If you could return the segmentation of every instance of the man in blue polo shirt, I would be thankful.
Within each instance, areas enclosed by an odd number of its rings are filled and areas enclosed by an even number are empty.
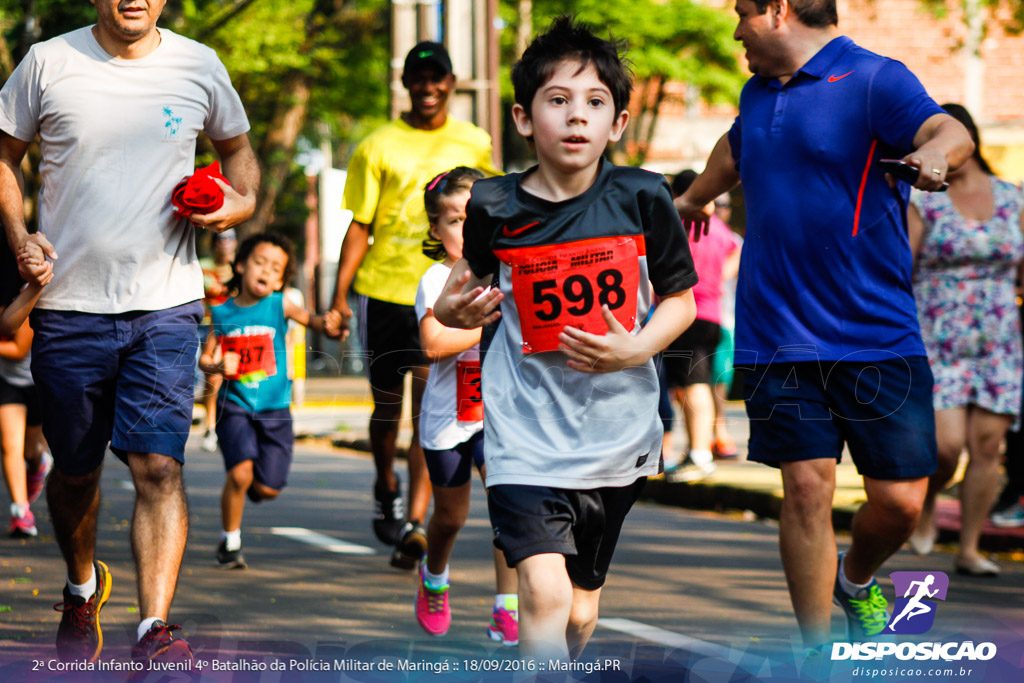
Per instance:
[[[835,0],[736,0],[739,22],[734,37],[743,43],[753,76],[742,90],[739,115],[730,131],[717,142],[704,172],[675,203],[683,218],[706,231],[706,204],[742,181],[749,216],[737,293],[736,365],[747,370],[745,397],[751,430],[748,458],[781,468],[785,496],[780,517],[781,553],[795,613],[808,648],[828,642],[831,599],[846,611],[850,640],[878,636],[887,624],[887,606],[873,574],[908,538],[919,515],[929,476],[936,468],[932,381],[915,313],[905,213],[909,185],[892,183],[875,163],[879,158],[901,158],[920,169],[915,187],[936,191],[949,171],[967,159],[974,147],[965,129],[943,112],[904,65],[864,50],[838,33]],[[837,557],[831,514],[836,468],[845,444],[862,476],[868,500],[855,515],[849,551]]]

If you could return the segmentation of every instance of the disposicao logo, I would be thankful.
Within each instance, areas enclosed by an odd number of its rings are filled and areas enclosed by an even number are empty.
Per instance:
[[[897,597],[891,618],[883,633],[907,635],[923,634],[930,630],[934,623],[937,604],[932,600],[946,600],[949,583],[949,578],[945,573],[936,571],[928,572],[901,571],[890,573]]]

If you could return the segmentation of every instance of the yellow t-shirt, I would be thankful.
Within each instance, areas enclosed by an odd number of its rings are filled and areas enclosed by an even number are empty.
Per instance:
[[[449,117],[442,127],[429,131],[413,128],[400,119],[381,127],[361,143],[350,160],[342,207],[353,211],[355,221],[371,226],[373,241],[355,276],[353,288],[357,293],[384,301],[413,306],[419,280],[433,262],[422,254],[422,240],[427,236],[428,222],[423,202],[424,187],[434,176],[460,165],[478,168],[488,175],[498,175],[491,159],[491,141],[488,133],[472,124]]]

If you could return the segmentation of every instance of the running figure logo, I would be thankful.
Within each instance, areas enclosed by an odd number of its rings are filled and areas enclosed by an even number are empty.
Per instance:
[[[907,635],[922,634],[930,630],[934,623],[936,607],[936,603],[929,599],[945,600],[949,582],[948,576],[942,572],[894,572],[890,574],[895,588],[897,597],[892,617],[884,632]]]

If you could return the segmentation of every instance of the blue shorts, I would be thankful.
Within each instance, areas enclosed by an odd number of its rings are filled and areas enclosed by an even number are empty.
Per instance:
[[[292,417],[288,408],[258,412],[254,412],[229,400],[218,402],[219,411],[216,431],[226,470],[230,470],[242,462],[253,460],[254,479],[270,489],[281,490],[286,485],[292,459],[294,440]]]
[[[125,461],[128,452],[163,454],[184,463],[184,450],[191,426],[192,386],[197,340],[197,327],[203,315],[202,303],[195,301],[165,310],[102,314],[36,309],[30,317],[34,334],[31,366],[43,413],[43,429],[58,469],[68,476],[84,476],[100,467],[109,441],[112,452]]]
[[[835,361],[784,363],[739,367],[744,372],[744,397],[750,422],[749,459],[775,466],[782,462],[829,458],[840,461],[845,443],[860,474],[874,479],[891,480],[926,477],[937,469],[937,453],[932,395],[933,379],[926,357],[920,356],[872,362]]]
[[[484,465],[483,446],[483,430],[475,434],[466,441],[457,445],[453,449],[437,450],[423,449],[431,483],[435,486],[446,488],[452,488],[461,486],[469,482],[471,473],[471,464],[475,464],[478,470]]]

